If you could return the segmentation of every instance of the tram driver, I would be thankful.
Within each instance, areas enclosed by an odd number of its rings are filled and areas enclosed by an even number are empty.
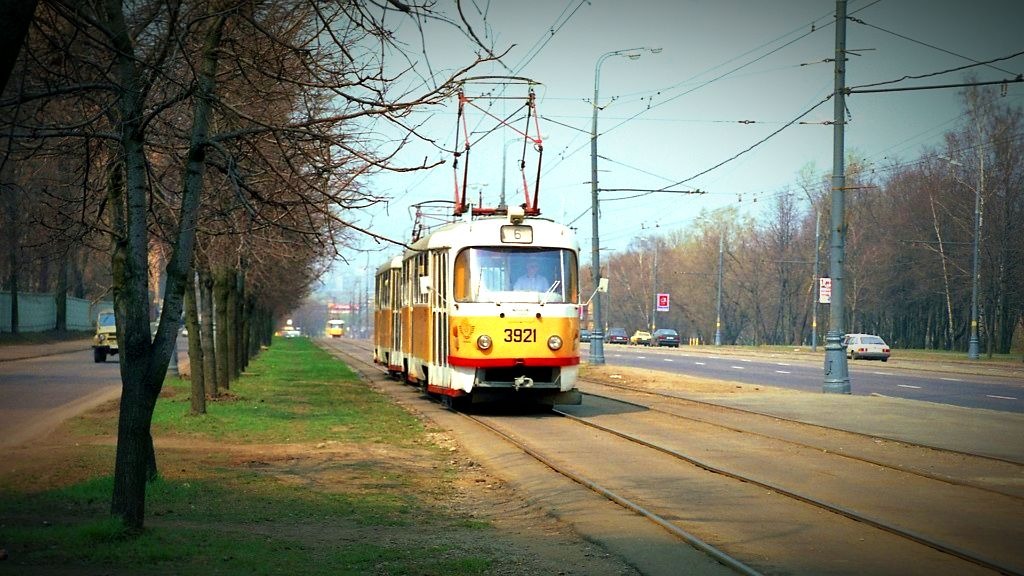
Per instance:
[[[535,255],[527,256],[525,267],[526,272],[517,279],[513,287],[514,291],[537,292],[545,292],[550,288],[551,284],[546,277],[540,274],[541,258]]]

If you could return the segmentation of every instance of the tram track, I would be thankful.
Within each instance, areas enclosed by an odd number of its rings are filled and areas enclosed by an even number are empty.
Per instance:
[[[732,408],[729,422],[678,412],[687,399],[614,385],[621,398],[589,393],[582,406],[554,412],[562,418],[528,418],[481,414],[463,414],[556,472],[655,523],[742,574],[759,573],[748,563],[776,572],[781,561],[787,571],[804,572],[777,558],[767,557],[759,540],[772,541],[772,554],[789,557],[777,550],[815,546],[806,532],[834,535],[829,543],[820,545],[831,563],[866,561],[865,550],[881,551],[872,561],[894,573],[969,573],[974,571],[1022,574],[1020,555],[1005,542],[979,551],[977,538],[957,541],[940,537],[954,532],[931,533],[929,518],[943,526],[958,514],[970,514],[974,504],[986,518],[964,519],[965,526],[979,526],[979,519],[1013,525],[1021,508],[1021,497],[939,475],[917,474],[879,458],[865,457],[812,442],[794,440],[792,431],[772,435],[764,427],[801,426],[825,436],[852,433]],[[810,463],[805,474],[817,474],[837,498],[826,498],[788,482],[788,477],[801,473],[795,464],[779,466],[785,482],[770,478],[781,458]],[[970,499],[960,512],[938,511],[923,514],[912,509],[923,501],[908,493],[917,490],[943,494],[945,500]],[[887,498],[838,479],[846,465],[857,480],[866,479],[902,492]],[[550,438],[563,438],[567,444],[600,446],[608,463],[592,463]],[[727,455],[696,456],[712,442],[726,445]],[[692,400],[687,410],[719,410],[727,407]],[[762,524],[773,521],[794,531],[787,537]],[[846,540],[868,544],[851,545],[851,555],[836,559]],[[624,462],[642,463],[649,471],[635,475]],[[933,447],[902,445],[897,452],[933,450]],[[757,502],[757,509],[735,510],[735,502]],[[870,572],[871,561],[850,572],[837,568],[833,573]],[[651,395],[669,406],[640,401],[639,395]],[[825,511],[842,521],[820,517],[804,507]],[[715,515],[737,516],[729,522],[719,521]],[[890,557],[899,563],[897,568],[885,563]],[[672,479],[659,490],[660,482],[661,477]],[[867,437],[857,440],[874,444],[877,439]],[[585,433],[571,427],[580,426],[595,432]],[[749,419],[748,424],[737,424],[736,418]],[[735,457],[744,446],[750,453]],[[607,384],[588,382],[588,388]],[[858,493],[845,501],[847,491]],[[916,547],[932,550],[931,556]],[[688,485],[688,491],[672,484]],[[374,365],[352,358],[367,367]]]
[[[621,398],[593,391],[585,392],[589,396],[636,404],[646,409],[670,414],[676,417],[716,426],[729,430],[776,439],[807,448],[825,450],[847,458],[878,466],[911,473],[929,479],[954,485],[974,488],[1024,500],[1024,482],[998,482],[991,479],[1024,478],[1024,464],[1013,460],[957,450],[835,427],[822,425],[674,394],[622,384],[580,379],[581,383],[598,388],[605,387],[641,396],[663,398],[676,405],[688,406],[700,409],[701,416],[662,407],[650,402],[641,402],[637,397]],[[765,426],[777,432],[777,423],[786,423],[843,437],[847,444],[821,442],[820,434],[814,443],[800,441],[791,437],[765,432]],[[909,465],[902,453],[923,450],[957,460],[955,469],[942,473],[935,471],[935,460],[929,462],[930,470],[920,466]],[[890,454],[885,457],[870,457],[852,447],[850,439],[860,439],[852,444],[872,444],[885,443]],[[747,426],[740,426],[716,416],[724,413],[734,414],[742,418],[760,419],[765,424],[755,427],[746,419]],[[956,471],[970,470],[980,481],[956,477]]]

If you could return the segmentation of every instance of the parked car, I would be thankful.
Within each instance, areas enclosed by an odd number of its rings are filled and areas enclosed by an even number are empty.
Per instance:
[[[604,339],[606,343],[628,344],[629,339],[624,328],[611,328],[608,332]]]
[[[847,357],[850,359],[877,359],[883,362],[887,362],[891,354],[890,348],[886,342],[878,336],[869,334],[848,334],[844,337],[843,344],[846,348]]]
[[[637,345],[650,346],[652,336],[650,332],[640,330],[636,330],[633,334],[629,339],[629,344],[633,345]]]
[[[590,342],[591,338],[591,332],[587,329],[581,329],[580,332],[580,341],[583,342]]]
[[[658,329],[652,334],[651,345],[654,346],[669,346],[678,348],[680,343],[680,339],[677,331],[673,329],[666,329]]]

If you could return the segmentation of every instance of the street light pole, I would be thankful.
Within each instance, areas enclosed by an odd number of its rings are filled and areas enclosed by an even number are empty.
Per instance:
[[[599,100],[600,68],[603,62],[608,58],[614,56],[626,56],[632,59],[639,58],[641,49],[653,53],[660,53],[660,48],[639,47],[608,52],[600,56],[595,64],[591,138],[591,196],[592,204],[591,208],[592,218],[592,277],[595,290],[600,282],[599,212],[597,150]],[[593,319],[594,325],[591,335],[589,363],[593,365],[601,365],[605,363],[603,343],[603,326],[602,307],[600,293],[593,299],[594,307]]]
[[[981,227],[981,191],[984,184],[984,157],[981,156],[979,166],[979,182],[974,188],[975,195],[973,253],[972,276],[971,309],[970,336],[968,350],[968,358],[972,360],[979,360],[978,315],[978,294],[980,270],[979,253],[979,242]],[[947,160],[951,166],[961,166],[961,163],[947,156],[940,156],[940,158]],[[955,178],[966,187],[971,187],[958,178]]]
[[[975,189],[974,227],[973,250],[973,263],[971,309],[971,328],[968,353],[968,358],[972,360],[979,360],[978,317],[978,294],[980,270],[979,265],[979,241],[981,230],[981,191],[984,181],[984,157],[979,150],[980,163],[979,174],[979,182]]]
[[[829,329],[826,335],[823,392],[830,393],[851,394],[851,388],[845,348],[842,342],[845,334],[844,318],[845,300],[844,273],[846,228],[845,215],[844,134],[845,120],[846,5],[846,0],[837,0],[836,5],[835,61],[833,151],[833,169],[831,199],[830,273],[832,280],[832,292],[829,314]]]

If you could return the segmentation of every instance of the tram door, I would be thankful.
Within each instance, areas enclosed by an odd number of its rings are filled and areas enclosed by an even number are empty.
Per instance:
[[[448,270],[449,254],[447,250],[436,250],[431,253],[430,264],[430,273],[433,288],[429,300],[432,313],[432,346],[430,363],[436,368],[431,374],[432,384],[446,387],[450,387],[450,378],[447,359],[449,346],[448,303]]]

